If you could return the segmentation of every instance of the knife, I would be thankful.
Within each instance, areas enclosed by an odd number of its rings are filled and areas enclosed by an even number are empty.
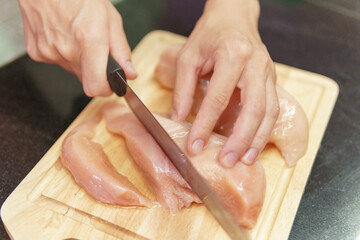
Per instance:
[[[236,240],[241,239],[249,239],[247,232],[239,225],[232,214],[227,208],[219,197],[195,168],[184,153],[180,149],[167,133],[164,129],[130,87],[127,83],[125,73],[119,64],[109,54],[107,69],[107,79],[112,90],[119,96],[124,96],[126,101],[131,109],[138,119],[153,137],[177,169],[182,176],[190,186],[194,192],[198,196],[209,211],[215,218],[231,239]]]

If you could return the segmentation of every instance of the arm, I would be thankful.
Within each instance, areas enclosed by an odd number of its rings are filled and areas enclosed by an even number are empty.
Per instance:
[[[187,147],[190,154],[199,154],[207,142],[213,128],[219,117],[226,107],[235,88],[240,88],[242,108],[235,124],[231,135],[221,151],[219,157],[220,163],[226,167],[231,167],[240,160],[247,164],[252,164],[267,142],[279,112],[279,106],[275,89],[276,77],[273,63],[260,37],[257,27],[260,10],[258,0],[208,0],[203,13],[186,43],[178,55],[174,97],[174,110],[172,118],[179,121],[184,121],[189,114],[193,100],[197,78],[213,71],[208,89],[189,135]]]
[[[85,93],[89,96],[106,96],[111,94],[112,92],[106,80],[106,68],[108,55],[110,52],[124,69],[128,78],[133,79],[136,77],[136,73],[131,64],[131,53],[122,25],[122,20],[120,15],[109,0],[79,0],[75,1],[67,0],[19,0],[20,9],[22,13],[27,52],[32,59],[43,62],[58,64],[68,71],[74,72],[82,83]]]

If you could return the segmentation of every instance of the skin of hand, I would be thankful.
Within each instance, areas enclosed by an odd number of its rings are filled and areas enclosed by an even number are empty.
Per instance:
[[[270,57],[265,46],[262,42],[257,27],[260,10],[259,2],[255,0],[208,0],[202,15],[177,57],[176,70],[176,76],[173,100],[174,109],[172,119],[178,121],[184,121],[190,113],[198,77],[208,73],[213,72],[206,95],[195,119],[188,138],[187,149],[191,155],[196,155],[203,150],[218,119],[226,107],[235,88],[240,88],[241,109],[231,134],[219,155],[219,162],[225,167],[232,167],[239,160],[249,165],[254,163],[258,155],[264,148],[270,136],[271,132],[279,113],[279,104],[275,88],[276,76],[273,62]]]
[[[114,58],[123,68],[126,74],[129,79],[134,79],[137,75],[131,63],[131,51],[126,38],[123,28],[121,16],[109,0],[78,0],[74,1],[70,0],[19,0],[19,5],[22,13],[27,52],[33,60],[43,62],[54,64],[58,64],[68,71],[75,73],[83,85],[84,92],[89,96],[109,96],[112,92],[106,78],[106,70],[108,55],[110,52]]]

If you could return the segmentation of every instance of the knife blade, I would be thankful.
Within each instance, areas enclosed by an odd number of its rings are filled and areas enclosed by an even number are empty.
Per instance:
[[[131,109],[138,119],[153,137],[177,169],[182,176],[201,200],[206,207],[225,231],[231,239],[249,239],[247,232],[238,224],[235,218],[227,208],[219,197],[196,169],[186,156],[176,144],[152,114],[127,83],[125,73],[119,64],[109,54],[107,72],[109,84],[112,90],[119,96],[124,96],[126,101]]]

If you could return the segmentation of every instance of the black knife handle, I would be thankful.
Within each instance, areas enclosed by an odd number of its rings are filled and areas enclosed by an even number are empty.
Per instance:
[[[120,74],[122,78],[126,81],[126,76],[124,71],[122,68],[111,55],[110,53],[108,57],[107,72],[107,78],[110,86],[113,91],[119,96],[124,96],[126,93],[126,86],[122,80],[121,80],[117,74],[118,73]]]

